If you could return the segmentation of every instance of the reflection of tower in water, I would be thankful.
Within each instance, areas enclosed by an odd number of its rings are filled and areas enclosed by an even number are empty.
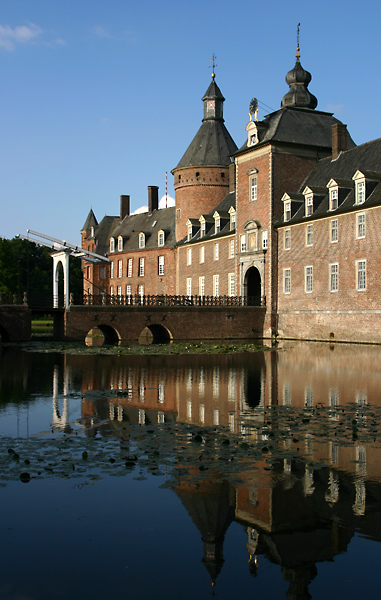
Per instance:
[[[59,400],[60,396],[59,392],[60,372],[58,365],[55,365],[53,371],[53,385],[52,404],[53,412],[51,424],[53,428],[59,429],[66,433],[70,433],[72,430],[69,420],[69,400],[68,396],[69,382],[69,369],[67,366],[64,370],[63,383],[63,409],[60,413],[59,404]]]

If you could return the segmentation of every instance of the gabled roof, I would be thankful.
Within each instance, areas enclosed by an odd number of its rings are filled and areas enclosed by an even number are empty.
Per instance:
[[[90,209],[89,213],[83,227],[82,227],[81,231],[86,232],[91,230],[91,226],[95,228],[98,224],[97,220],[94,213],[92,209]]]

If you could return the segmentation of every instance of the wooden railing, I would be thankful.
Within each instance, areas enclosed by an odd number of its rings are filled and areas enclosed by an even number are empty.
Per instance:
[[[203,306],[266,306],[265,297],[220,296],[202,296],[196,295],[192,296],[184,295],[108,295],[104,293],[95,295],[88,294],[84,295],[82,304],[92,306],[158,306],[162,307],[185,306],[194,306],[198,307]],[[71,304],[76,303],[73,297]]]

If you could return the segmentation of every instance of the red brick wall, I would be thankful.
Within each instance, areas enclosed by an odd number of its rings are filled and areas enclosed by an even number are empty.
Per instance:
[[[229,192],[229,168],[225,166],[208,167],[206,166],[200,167],[196,167],[182,168],[174,171],[174,185],[176,197],[176,240],[182,240],[187,234],[187,228],[186,223],[189,218],[193,218],[197,219],[203,214],[209,213]],[[180,210],[180,218],[178,218],[178,210]]]

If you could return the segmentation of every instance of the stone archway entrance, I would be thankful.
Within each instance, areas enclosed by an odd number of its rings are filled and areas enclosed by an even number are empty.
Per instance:
[[[252,266],[247,270],[245,275],[244,286],[245,298],[248,305],[255,306],[261,306],[262,289],[261,284],[261,276],[259,271],[256,267]]]

